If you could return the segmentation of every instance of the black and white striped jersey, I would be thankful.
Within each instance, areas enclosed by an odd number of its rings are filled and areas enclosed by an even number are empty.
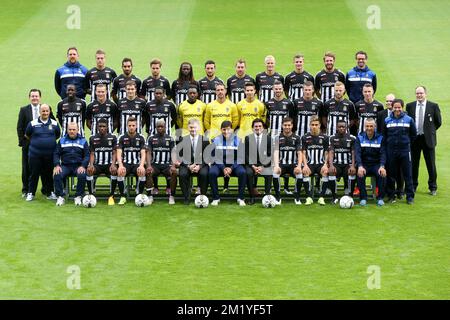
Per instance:
[[[117,145],[117,149],[122,149],[122,161],[124,164],[135,165],[140,164],[141,158],[141,150],[146,149],[146,144],[144,136],[138,133],[137,132],[133,138],[127,133],[119,136]]]
[[[324,69],[317,73],[314,81],[315,91],[319,93],[321,101],[324,103],[330,99],[334,98],[334,87],[336,82],[339,81],[345,84],[345,75],[341,70],[335,69],[331,72],[326,72]]]
[[[284,89],[291,101],[303,97],[303,86],[306,81],[311,81],[314,85],[314,77],[306,71],[299,73],[293,71],[285,77]]]
[[[154,92],[156,87],[163,87],[165,92],[166,97],[169,99],[172,97],[172,91],[171,93],[170,83],[168,79],[162,76],[161,76],[157,79],[151,76],[150,76],[144,80],[143,81],[139,91],[139,96],[144,97],[145,97],[146,101],[151,101],[155,99]]]
[[[258,96],[259,100],[264,103],[268,102],[269,100],[273,98],[274,95],[273,90],[273,85],[276,80],[280,81],[284,86],[284,77],[278,73],[275,72],[274,74],[270,76],[265,73],[266,72],[262,72],[256,75],[256,89]]]
[[[239,78],[235,75],[232,75],[227,81],[227,94],[230,100],[235,104],[236,104],[242,100],[245,99],[245,84],[247,83],[251,83],[255,84],[255,80],[251,77],[249,75],[245,75],[241,78]]]
[[[334,152],[333,163],[339,165],[352,165],[352,152],[354,149],[356,137],[347,133],[342,136],[337,134],[330,137],[329,146],[329,150]]]
[[[175,105],[170,101],[164,98],[159,104],[157,100],[150,101],[146,104],[144,113],[146,118],[147,132],[149,136],[157,134],[156,127],[156,122],[159,120],[164,120],[166,127],[165,133],[171,136],[171,128],[175,125],[177,118],[177,113]]]
[[[103,136],[97,133],[96,135],[90,137],[89,144],[90,152],[94,154],[94,165],[112,165],[113,151],[117,146],[117,137],[114,135],[109,133]]]
[[[148,137],[147,144],[148,149],[152,155],[152,164],[171,164],[172,161],[171,156],[172,151],[175,146],[175,142],[173,138],[167,134],[161,135],[156,134]]]
[[[301,149],[301,138],[293,133],[289,136],[285,136],[282,132],[280,135],[274,138],[275,142],[275,148],[279,147],[278,148],[279,152],[279,165],[298,165],[298,160],[297,154]]]
[[[91,135],[95,135],[97,132],[97,121],[102,118],[106,119],[108,123],[108,132],[112,133],[114,129],[114,123],[117,119],[118,113],[117,105],[113,102],[109,100],[105,101],[103,104],[96,100],[88,105],[86,112],[86,119],[91,120]]]
[[[307,161],[308,165],[323,165],[325,162],[325,152],[327,152],[329,148],[329,137],[326,135],[320,134],[316,136],[312,135],[310,132],[302,137],[302,151],[306,151]]]
[[[355,108],[357,116],[359,120],[359,122],[357,134],[361,133],[365,131],[365,120],[371,118],[373,118],[376,122],[377,120],[378,112],[384,109],[383,105],[380,101],[375,100],[370,103],[368,103],[363,100],[356,102],[355,104]]]
[[[215,88],[217,84],[223,84],[223,82],[220,78],[216,77],[212,80],[210,80],[206,77],[205,77],[198,81],[200,89],[200,100],[201,100],[206,104],[208,104],[216,100],[216,97]]]
[[[178,80],[174,80],[172,84],[172,93],[174,102],[176,106],[178,106],[188,98],[188,90],[191,85],[196,85],[197,87],[197,91],[200,95],[200,91],[199,86],[197,81],[192,82],[192,83],[188,81],[179,82]]]
[[[138,97],[134,98],[136,99],[130,100],[126,98],[119,100],[118,104],[119,122],[119,134],[121,135],[128,131],[127,122],[129,117],[134,117],[137,121],[137,132],[140,133],[142,132],[143,122],[143,114],[145,107],[146,101]]]
[[[141,80],[133,74],[129,77],[127,77],[123,74],[120,75],[114,79],[111,93],[117,95],[118,100],[125,98],[126,98],[126,83],[129,81],[134,81],[136,84],[137,92],[141,87]]]
[[[86,110],[86,105],[85,101],[79,98],[75,98],[74,101],[69,101],[69,98],[65,98],[57,104],[57,118],[61,126],[62,132],[61,136],[64,136],[67,132],[67,128],[68,124],[74,122],[78,124],[79,131],[77,132],[82,136],[84,136],[84,126]]]
[[[95,92],[97,85],[102,84],[106,85],[106,94],[108,101],[111,97],[110,92],[112,88],[113,81],[117,76],[116,72],[112,68],[106,67],[102,70],[98,70],[95,66],[87,72],[85,76],[84,82],[84,86],[85,90],[91,89],[91,102],[97,99]]]
[[[266,120],[267,128],[269,129],[272,136],[278,135],[282,130],[282,122],[284,118],[288,117],[292,118],[294,114],[293,111],[293,105],[291,100],[285,98],[279,101],[278,102],[275,98],[271,98],[265,105],[266,109]]]
[[[294,133],[302,137],[310,131],[310,121],[312,116],[318,116],[320,111],[323,107],[323,103],[317,98],[313,98],[310,100],[306,100],[303,98],[294,100],[293,105]]]
[[[339,101],[333,98],[325,102],[320,117],[327,117],[327,135],[330,136],[335,134],[337,129],[337,122],[340,120],[344,120],[347,124],[347,128],[349,128],[350,120],[355,120],[357,116],[354,105],[350,100],[346,99]]]

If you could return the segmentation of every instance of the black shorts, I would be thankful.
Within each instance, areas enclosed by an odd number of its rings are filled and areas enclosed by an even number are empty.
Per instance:
[[[137,171],[139,164],[125,164],[124,162],[123,166],[125,167],[126,171],[126,176],[131,175],[129,174],[133,174],[137,176],[138,176]]]
[[[336,164],[334,164],[334,166],[336,169],[336,178],[338,179],[342,177],[347,178],[348,176],[348,171],[350,167],[350,165]]]
[[[317,164],[313,165],[308,165],[308,167],[309,167],[311,171],[311,175],[309,176],[312,176],[316,174],[320,176],[321,176],[321,170],[323,166],[323,164]]]
[[[111,175],[110,170],[110,165],[95,165],[94,163],[95,175],[98,175],[96,176],[103,174],[107,176],[109,176]]]
[[[294,170],[294,168],[297,166],[295,165],[280,165],[280,167],[281,171],[280,176],[285,176],[283,175],[289,174],[291,177],[295,177]]]
[[[153,171],[152,174],[153,177],[159,176],[161,174],[166,177],[171,177],[170,166],[169,164],[152,164]]]

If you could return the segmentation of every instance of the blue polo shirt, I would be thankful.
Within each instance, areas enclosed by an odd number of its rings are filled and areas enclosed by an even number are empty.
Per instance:
[[[45,124],[40,117],[30,122],[29,122],[25,132],[26,136],[30,137],[29,153],[29,157],[33,157],[52,156],[53,153],[56,147],[56,141],[60,135],[60,128],[56,121],[49,118]]]

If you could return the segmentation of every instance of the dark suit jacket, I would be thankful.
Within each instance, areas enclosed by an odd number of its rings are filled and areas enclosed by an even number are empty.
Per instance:
[[[17,125],[18,145],[22,147],[27,145],[28,141],[25,137],[25,131],[29,122],[33,120],[32,109],[31,104],[29,104],[25,106],[20,108]],[[55,120],[51,107],[50,108],[50,118],[54,120]]]
[[[261,136],[259,158],[257,154],[256,139],[253,132],[245,137],[244,144],[245,142],[245,165],[254,165],[258,166],[271,167],[271,158],[272,154],[271,151],[272,143],[271,136],[267,135],[267,133],[263,133]]]
[[[176,147],[178,159],[181,163],[181,164],[186,166],[192,164],[191,158],[192,154],[192,147],[190,135],[185,135],[187,136],[180,137],[177,143]],[[200,135],[199,134],[195,152],[194,150],[194,163],[201,166],[205,165],[204,158],[204,152],[205,148],[209,145],[209,141],[205,140],[204,136]]]
[[[377,120],[376,118],[377,124],[377,130],[375,130],[379,133],[383,133],[385,125],[385,120],[388,116],[388,109],[386,109],[379,111],[377,114]]]
[[[436,146],[437,142],[436,134],[436,130],[441,126],[442,122],[440,110],[438,104],[427,100],[425,108],[425,112],[424,119],[423,128],[426,145],[430,148],[434,148]],[[416,114],[416,107],[417,101],[406,104],[406,111],[410,117],[412,117],[417,127],[417,119],[415,118]]]

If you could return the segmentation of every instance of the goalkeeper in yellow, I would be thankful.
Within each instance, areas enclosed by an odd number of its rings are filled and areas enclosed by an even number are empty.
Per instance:
[[[239,116],[236,105],[229,100],[226,95],[226,90],[224,84],[218,83],[215,88],[215,91],[217,99],[207,105],[204,118],[204,128],[209,131],[208,138],[211,140],[222,133],[221,130],[221,124],[225,121],[229,120],[232,124],[232,129],[235,130],[239,123]]]
[[[182,136],[189,134],[188,123],[190,119],[196,119],[200,122],[200,127],[197,134],[203,135],[204,131],[204,125],[203,127],[204,119],[204,115],[206,107],[206,104],[200,100],[198,100],[198,91],[197,86],[194,85],[188,88],[188,99],[181,103],[178,108],[177,113],[177,122],[178,128],[182,129]]]
[[[262,119],[265,124],[266,118],[266,110],[265,106],[261,101],[256,98],[256,89],[254,83],[245,83],[245,94],[246,98],[240,101],[237,105],[238,112],[239,116],[239,129],[237,134],[240,139],[244,140],[245,136],[252,133],[252,124],[253,120],[257,118]]]

